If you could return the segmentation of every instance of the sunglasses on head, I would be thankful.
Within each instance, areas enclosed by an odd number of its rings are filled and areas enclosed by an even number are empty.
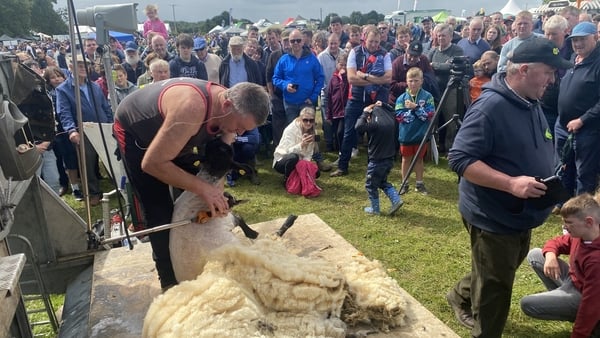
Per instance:
[[[302,42],[302,39],[292,39],[288,40],[293,44],[296,43],[298,44]]]
[[[307,122],[314,123],[315,121],[315,119],[304,118],[301,120],[305,123],[309,123]]]

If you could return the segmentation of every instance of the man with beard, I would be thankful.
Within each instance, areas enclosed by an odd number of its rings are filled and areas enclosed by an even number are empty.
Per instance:
[[[263,77],[257,64],[248,56],[243,53],[245,43],[242,37],[234,36],[229,41],[228,45],[229,53],[223,60],[219,68],[219,73],[220,83],[224,86],[229,88],[238,83],[243,82],[252,82],[264,86]]]
[[[121,65],[127,73],[127,80],[132,83],[136,83],[139,76],[146,72],[146,68],[144,64],[141,60],[139,54],[138,47],[134,41],[128,41],[125,46],[125,61]]]

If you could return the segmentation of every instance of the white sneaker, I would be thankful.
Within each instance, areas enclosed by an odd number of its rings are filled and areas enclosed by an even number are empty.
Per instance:
[[[358,148],[353,148],[351,154],[351,158],[353,158],[357,156],[358,156],[359,151]]]

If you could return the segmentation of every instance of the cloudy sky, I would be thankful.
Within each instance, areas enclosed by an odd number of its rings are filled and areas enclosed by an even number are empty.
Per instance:
[[[351,12],[356,11],[366,13],[372,10],[385,14],[397,9],[400,3],[400,9],[409,10],[414,7],[414,0],[379,0],[375,1],[357,0],[238,0],[217,1],[197,0],[153,0],[149,2],[120,0],[75,0],[75,9],[82,9],[99,5],[103,5],[138,2],[138,20],[143,21],[145,18],[143,12],[144,7],[151,2],[159,5],[159,16],[164,20],[173,20],[173,11],[177,21],[197,22],[206,20],[231,9],[234,18],[245,18],[256,21],[264,17],[275,22],[300,15],[306,18],[313,18],[320,19],[331,13],[348,16]],[[417,9],[450,9],[453,15],[460,17],[464,10],[466,16],[471,15],[482,7],[489,13],[501,9],[508,0],[417,0]],[[541,4],[542,0],[512,0],[523,9],[535,8]],[[66,8],[67,0],[58,0],[56,8]]]

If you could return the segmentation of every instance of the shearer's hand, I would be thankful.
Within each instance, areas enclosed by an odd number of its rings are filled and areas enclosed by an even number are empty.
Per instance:
[[[215,186],[205,183],[202,189],[200,189],[199,196],[206,204],[210,210],[212,217],[221,217],[226,216],[229,212],[229,208],[228,204],[227,199],[223,194],[223,186]]]

